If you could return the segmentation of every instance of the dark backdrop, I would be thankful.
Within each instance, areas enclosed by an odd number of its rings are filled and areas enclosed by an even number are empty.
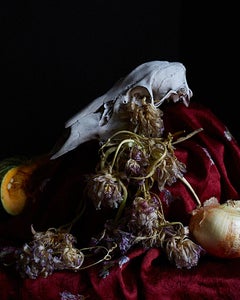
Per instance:
[[[121,77],[125,75],[138,65],[149,60],[166,60],[183,62],[187,69],[187,78],[194,95],[191,101],[199,101],[207,105],[225,122],[236,138],[240,140],[237,103],[238,99],[238,84],[234,78],[238,78],[237,65],[237,19],[234,18],[235,8],[227,6],[208,7],[207,3],[192,1],[143,1],[126,1],[94,0],[86,2],[80,1],[34,1],[30,4],[25,2],[8,0],[7,4],[0,3],[1,29],[1,54],[0,58],[1,92],[1,107],[0,130],[1,137],[0,156],[4,157],[18,154],[37,155],[50,151],[63,130],[65,121],[92,100],[106,92]]]

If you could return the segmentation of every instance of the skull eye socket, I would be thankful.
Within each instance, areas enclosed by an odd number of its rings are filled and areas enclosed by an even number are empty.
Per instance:
[[[152,98],[150,93],[148,89],[142,86],[137,86],[133,88],[132,88],[129,93],[130,93],[130,97],[132,101],[133,99],[136,103],[140,104],[143,98],[145,98],[146,102],[152,102]]]

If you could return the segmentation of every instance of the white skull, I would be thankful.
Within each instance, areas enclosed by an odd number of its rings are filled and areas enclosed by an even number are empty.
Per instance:
[[[136,101],[140,98],[146,97],[147,101],[151,102],[155,107],[159,107],[165,100],[172,100],[175,102],[182,100],[187,107],[193,92],[188,86],[186,78],[186,70],[183,64],[178,62],[158,61],[151,61],[140,65],[125,77],[118,81],[108,92],[94,100],[82,110],[65,123],[65,127],[70,133],[58,150],[53,150],[53,154],[51,158],[54,159],[76,148],[83,143],[92,140],[96,140],[103,141],[110,137],[114,132],[128,128],[129,124],[129,117],[124,114],[124,106],[132,101]]]

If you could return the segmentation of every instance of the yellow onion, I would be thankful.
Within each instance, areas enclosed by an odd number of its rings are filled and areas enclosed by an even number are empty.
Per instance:
[[[206,250],[206,252],[217,257],[226,258],[235,258],[240,257],[240,200],[227,200],[225,204],[220,204],[214,196],[208,200],[204,202],[203,206],[194,210],[192,213],[189,224],[189,230],[196,242]]]

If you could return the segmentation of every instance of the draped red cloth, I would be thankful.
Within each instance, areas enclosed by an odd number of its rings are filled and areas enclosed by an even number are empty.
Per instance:
[[[129,260],[121,266],[115,266],[105,278],[99,277],[100,265],[76,272],[70,271],[58,271],[45,278],[39,277],[35,279],[23,279],[16,273],[14,268],[1,266],[0,271],[0,299],[42,299],[46,300],[87,299],[127,299],[132,300],[143,299],[147,300],[158,299],[240,299],[240,258],[232,259],[220,259],[207,254],[201,257],[197,266],[187,269],[178,269],[166,259],[160,249],[154,248],[147,250],[136,248],[127,253]],[[185,176],[202,202],[214,196],[221,202],[231,199],[236,200],[240,199],[240,147],[223,123],[207,108],[198,103],[192,102],[188,108],[181,103],[169,105],[164,108],[164,117],[165,131],[173,134],[185,130],[185,135],[203,127],[203,131],[180,143],[175,145],[175,153],[178,159],[186,164],[187,172]],[[31,195],[28,207],[20,216],[9,216],[2,212],[0,223],[0,247],[21,245],[32,238],[30,227],[32,223],[36,231],[46,230],[50,227],[57,227],[69,222],[75,216],[85,185],[84,177],[86,173],[93,172],[98,159],[97,154],[98,146],[94,143],[88,143],[56,160],[45,160],[42,167],[34,174],[30,191]],[[175,200],[168,204],[167,217],[170,220],[180,221],[187,225],[189,221],[191,211],[196,207],[196,203],[191,192],[181,181],[177,182],[168,188]],[[104,221],[108,217],[101,211],[95,211],[90,207],[85,216],[74,226],[73,231],[79,242],[83,244],[103,226]]]

